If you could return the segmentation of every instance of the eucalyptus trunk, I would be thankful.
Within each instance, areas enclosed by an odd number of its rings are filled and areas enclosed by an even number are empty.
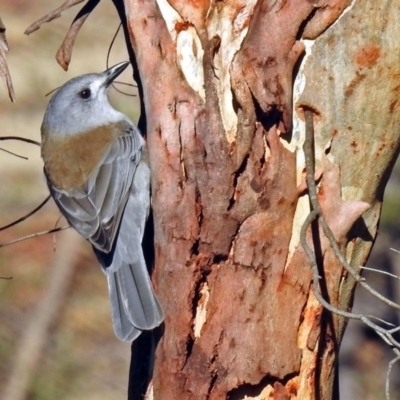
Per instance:
[[[399,148],[399,44],[400,15],[398,2],[367,0],[362,1],[252,0],[207,1],[159,0],[114,0],[125,26],[142,102],[142,117],[139,124],[146,134],[152,173],[155,265],[153,280],[166,316],[163,335],[156,349],[152,388],[153,398],[163,400],[190,399],[327,399],[338,398],[337,358],[346,323],[344,319],[325,312],[312,293],[312,270],[300,242],[300,230],[310,210],[305,180],[304,131],[303,108],[311,109],[315,115],[316,177],[322,209],[340,247],[353,267],[365,264],[375,238],[384,189]],[[317,254],[322,276],[321,290],[329,303],[346,310],[351,309],[355,283],[345,272],[322,232]]]

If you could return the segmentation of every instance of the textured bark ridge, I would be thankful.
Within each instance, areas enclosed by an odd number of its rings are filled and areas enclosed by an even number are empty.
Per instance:
[[[164,400],[189,399],[330,399],[337,388],[334,384],[336,357],[344,329],[344,321],[325,313],[312,294],[310,264],[299,242],[300,228],[309,211],[307,192],[304,183],[304,156],[301,147],[304,136],[300,107],[309,107],[316,112],[316,166],[321,206],[340,246],[354,265],[362,265],[368,256],[376,230],[383,190],[398,147],[397,129],[399,121],[397,84],[389,89],[390,74],[398,76],[399,50],[387,38],[399,23],[388,9],[398,7],[389,2],[359,1],[348,10],[349,1],[255,1],[147,1],[125,0],[129,34],[143,87],[152,178],[155,239],[155,284],[165,312],[165,331],[157,349],[153,385],[154,398]],[[320,243],[315,246],[324,280],[322,291],[332,304],[349,309],[355,283],[347,277],[321,232]],[[292,108],[294,78],[303,88],[296,97],[298,112]],[[305,47],[301,38],[316,39],[301,65]],[[388,81],[378,88],[373,80],[380,74]],[[365,90],[375,91],[377,97],[369,103]],[[375,162],[365,164],[367,154]]]

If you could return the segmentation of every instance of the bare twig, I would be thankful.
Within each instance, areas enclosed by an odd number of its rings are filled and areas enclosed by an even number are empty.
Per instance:
[[[57,18],[61,17],[61,13],[66,10],[84,1],[85,0],[66,0],[61,6],[47,14],[43,17],[33,23],[26,29],[24,33],[28,35],[32,33],[40,28],[42,24],[49,22]]]
[[[395,279],[400,280],[400,277],[394,274],[390,273],[386,271],[381,270],[373,268],[371,268],[363,266],[358,267],[361,269],[370,271],[378,273],[389,276]]]
[[[374,319],[388,326],[392,327],[396,326],[394,324],[381,318],[371,315],[366,315],[364,316],[370,319]],[[394,329],[398,329],[396,328],[398,327],[394,328]]]
[[[398,356],[389,362],[388,366],[386,379],[385,390],[386,399],[390,399],[390,375],[393,367],[395,363],[397,363],[400,359],[400,352],[396,349],[394,349],[395,354]]]
[[[5,136],[1,137],[0,135],[0,140],[17,140],[40,146],[40,142],[35,141],[31,139],[21,137],[11,136]],[[17,154],[8,150],[1,148],[0,149],[1,150],[15,156],[23,159],[28,160],[28,157],[25,157]]]
[[[101,0],[88,0],[87,2],[77,14],[65,37],[63,42],[56,55],[56,59],[60,66],[66,71],[70,62],[73,48],[75,41],[80,29],[89,15]],[[84,1],[82,0],[67,0],[58,8],[50,12],[40,19],[36,21],[27,28],[25,32],[28,35],[40,28],[42,24],[53,20],[60,17],[62,12]]]
[[[309,193],[310,201],[313,209],[317,213],[314,218],[318,218],[324,233],[328,240],[337,258],[343,266],[356,281],[361,286],[368,291],[372,295],[396,310],[400,311],[400,305],[394,302],[382,295],[366,283],[365,281],[347,261],[340,251],[333,234],[323,215],[319,202],[314,177],[314,169],[315,167],[313,137],[314,139],[313,120],[313,113],[309,110],[305,110],[306,124],[306,137],[304,145],[304,151],[306,159],[306,177]]]
[[[54,232],[53,237],[53,251],[56,252],[56,247],[57,243],[56,239],[56,235]],[[56,228],[62,217],[62,215],[60,215],[55,224],[55,228]]]
[[[100,0],[88,0],[88,1],[79,12],[76,16],[72,24],[69,29],[65,38],[56,55],[56,59],[59,65],[66,71],[68,68],[71,59],[73,47],[77,36],[80,30],[87,18],[93,10],[96,7]]]
[[[45,98],[46,97],[58,90],[60,87],[59,85],[58,87],[57,87],[53,89],[49,92],[45,94]]]
[[[51,197],[51,195],[48,195],[44,201],[38,206],[27,214],[20,218],[7,225],[0,227],[0,231],[4,230],[16,225],[21,222],[27,219],[41,209],[48,201]]]
[[[121,85],[137,88],[137,85],[129,83],[123,82],[116,80],[118,81],[114,81],[112,82],[120,85]],[[136,95],[125,93],[127,92],[121,92],[120,90],[120,94],[121,93],[129,96],[136,97]],[[115,88],[116,90],[118,89],[116,88]]]
[[[0,150],[5,152],[16,157],[26,160],[28,160],[28,157],[22,156],[18,154],[15,153],[3,148],[0,148]]]
[[[390,333],[393,334],[400,331],[400,326],[398,326],[390,330]]]
[[[117,36],[121,28],[122,24],[123,23],[120,23],[113,37],[107,52],[106,63],[106,67],[108,70],[109,66],[109,62],[111,51]],[[126,92],[124,92],[118,89],[115,84],[119,84],[132,87],[138,87],[135,85],[118,81],[113,81],[112,84],[113,88],[118,92],[125,95],[133,97],[137,97],[136,96],[135,94],[130,94]]]
[[[41,144],[40,142],[30,139],[22,137],[14,136],[0,136],[0,141],[7,140],[15,140],[22,141],[27,143],[34,144],[40,146]]]
[[[67,71],[71,60],[73,47],[77,36],[80,29],[83,25],[89,14],[87,14],[76,20],[73,23],[69,29],[65,38],[62,44],[56,54],[56,59],[59,65],[66,71]]]
[[[8,53],[9,49],[5,33],[6,29],[0,17],[0,76],[2,77],[5,84],[7,88],[10,100],[13,102],[15,101],[15,95],[12,82],[7,63],[6,58],[6,54]]]
[[[109,66],[109,62],[111,50],[122,25],[122,23],[120,23],[114,35],[110,44],[107,52],[106,63],[106,67],[108,70]]]
[[[10,245],[36,237],[42,236],[56,232],[57,232],[70,228],[70,226],[65,226],[57,228],[56,228],[31,234],[14,240],[2,243],[0,243],[0,248]]]

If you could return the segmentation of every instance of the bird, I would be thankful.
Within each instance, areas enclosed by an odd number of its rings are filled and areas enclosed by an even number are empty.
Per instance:
[[[134,341],[143,331],[154,329],[163,322],[164,317],[162,308],[154,292],[142,249],[143,234],[150,207],[150,172],[145,141],[137,127],[127,116],[113,108],[109,102],[107,92],[110,85],[128,66],[130,62],[121,62],[101,73],[90,73],[73,78],[60,87],[49,101],[41,127],[41,154],[44,164],[44,173],[50,193],[62,214],[73,228],[90,243],[103,271],[107,277],[113,325],[116,336],[123,341]]]

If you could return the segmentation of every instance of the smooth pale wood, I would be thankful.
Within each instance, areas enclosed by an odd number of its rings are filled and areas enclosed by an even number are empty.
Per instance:
[[[400,7],[399,2],[356,1],[350,11],[341,17],[340,21],[329,29],[317,39],[305,66],[306,87],[296,106],[309,106],[319,114],[315,126],[316,149],[324,149],[329,142],[329,159],[340,168],[340,185],[341,195],[344,200],[361,200],[370,204],[370,208],[347,234],[347,239],[342,241],[342,248],[351,264],[355,266],[364,265],[369,254],[377,231],[384,191],[388,179],[399,152],[400,138],[399,130],[400,122],[399,96],[400,92],[400,48],[396,39],[399,35],[400,19]],[[355,285],[354,280],[345,274],[339,279],[328,280],[328,290],[334,297],[333,303],[344,309],[349,309],[352,304]],[[320,379],[326,386],[323,398],[329,399],[330,389],[334,384],[328,360],[332,358],[327,349],[324,353]],[[342,317],[335,322],[335,339],[340,343],[347,323]],[[338,213],[337,209],[333,209],[331,214]],[[320,156],[316,166],[322,162]],[[325,263],[329,263],[332,256]]]

